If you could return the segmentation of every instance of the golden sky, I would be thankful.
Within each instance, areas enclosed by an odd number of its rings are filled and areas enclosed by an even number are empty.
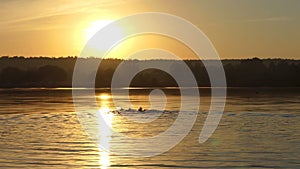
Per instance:
[[[33,0],[29,1],[21,0],[0,0],[0,55],[45,56],[72,56],[79,55],[88,38],[100,27],[112,21],[128,15],[144,12],[164,12],[179,16],[191,22],[203,31],[210,39],[219,53],[222,59],[231,58],[247,58],[257,56],[263,58],[289,58],[300,59],[300,53],[299,47],[300,41],[300,0],[294,0],[213,0],[188,0],[184,1],[178,0],[124,0],[120,1],[106,0],[57,0],[53,1],[49,0]],[[187,58],[192,57],[193,54],[183,45],[171,39],[149,36],[139,37],[123,44],[118,50],[123,52],[113,53],[115,55],[125,55],[139,49],[146,47],[161,47],[165,49]],[[130,48],[131,51],[124,51]]]

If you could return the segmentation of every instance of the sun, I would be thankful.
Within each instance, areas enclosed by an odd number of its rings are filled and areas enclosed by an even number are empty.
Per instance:
[[[94,36],[98,31],[107,25],[113,22],[112,20],[99,20],[91,22],[85,30],[85,36],[86,40],[88,40]]]
[[[98,57],[110,57],[106,55],[103,54],[110,50],[114,48],[114,45],[119,45],[118,44],[117,42],[113,45],[109,44],[101,44],[100,46],[99,41],[103,40],[102,39],[94,38],[92,38],[96,33],[106,26],[110,25],[109,26],[108,34],[105,34],[105,38],[112,38],[110,39],[106,39],[107,41],[114,40],[122,40],[126,34],[126,25],[121,24],[112,20],[95,20],[88,23],[90,24],[86,24],[84,29],[85,41],[84,47],[85,45],[85,52],[83,55],[87,57],[91,56]],[[125,45],[122,49],[127,47]],[[120,54],[119,52],[116,56]]]

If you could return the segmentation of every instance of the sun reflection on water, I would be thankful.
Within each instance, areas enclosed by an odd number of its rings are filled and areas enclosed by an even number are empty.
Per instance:
[[[110,96],[106,94],[105,95],[101,95],[98,97],[100,100],[100,108],[98,111],[99,115],[99,123],[100,145],[103,147],[99,148],[99,154],[100,158],[99,161],[101,168],[101,169],[105,169],[110,166],[110,152],[109,154],[110,148],[110,144],[112,133],[111,128],[113,120],[114,115],[111,111],[109,107],[109,102]]]

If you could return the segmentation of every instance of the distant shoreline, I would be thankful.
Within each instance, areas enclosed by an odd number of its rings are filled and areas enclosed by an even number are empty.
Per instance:
[[[78,58],[74,57],[58,58],[41,57],[37,58],[11,57],[0,57],[0,88],[68,88],[72,87],[73,71]],[[230,87],[300,87],[300,60],[282,59],[265,59],[253,58],[251,59],[221,60],[226,77],[227,86]],[[203,61],[199,60],[132,60],[110,59],[104,59],[98,68],[95,80],[95,86],[98,88],[109,88],[111,85],[112,77],[117,67],[122,63],[128,66],[129,72],[136,71],[140,64],[147,62],[156,63],[164,63],[171,65],[168,71],[177,71],[179,64],[185,63],[190,68],[199,87],[210,87],[210,80],[206,70],[206,66],[210,66],[214,67],[215,60],[207,60]],[[131,82],[131,87],[178,87],[177,82],[166,72],[156,69],[147,69],[137,74]],[[99,61],[99,58],[80,58],[81,61],[88,65]],[[95,72],[84,72],[86,76],[90,76]],[[86,87],[83,82],[78,87]],[[124,71],[124,77],[128,71]],[[205,67],[203,63],[205,62]]]
[[[177,61],[179,60],[171,59],[130,59],[112,58],[104,58],[91,56],[89,57],[71,56],[63,56],[59,57],[49,56],[10,56],[2,55],[4,56],[0,56],[0,60],[3,59],[94,59],[113,60],[132,61],[134,60],[139,61]],[[223,61],[235,61],[250,60],[254,59],[265,60],[272,60],[274,61],[278,60],[293,61],[300,61],[300,59],[290,58],[279,58],[281,57],[267,58],[251,57],[249,58],[236,58],[222,59],[219,60]],[[199,59],[183,59],[181,60],[188,61],[194,61]],[[204,61],[205,60],[210,61],[208,60],[212,61],[211,59],[200,59]],[[200,56],[199,58],[201,58]]]
[[[0,87],[0,90],[12,90],[16,89],[17,90],[109,90],[112,88],[104,87],[86,88],[81,88],[63,87]],[[237,89],[263,89],[261,90],[268,89],[300,89],[300,85],[299,87],[196,87],[199,89],[207,89],[218,88]],[[181,88],[177,87],[132,87],[128,88],[118,88],[116,89],[123,90],[151,90],[155,89],[170,90],[178,90]],[[189,87],[187,87],[183,89],[189,89]]]

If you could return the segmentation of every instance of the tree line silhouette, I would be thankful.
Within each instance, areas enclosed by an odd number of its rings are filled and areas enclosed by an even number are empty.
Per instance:
[[[94,63],[98,58],[79,58],[75,57],[57,58],[49,58],[43,57],[35,58],[13,57],[0,57],[0,87],[4,88],[19,87],[72,87],[73,68],[78,58],[87,63]],[[268,59],[251,58],[253,59],[235,60],[222,60],[227,82],[227,86],[232,87],[300,87],[300,60]],[[153,62],[153,64],[165,62],[169,66],[169,71],[176,71],[182,62],[177,60],[131,60],[109,59],[104,59],[98,68],[95,83],[96,87],[111,87],[112,78],[116,70],[121,63],[127,65],[128,70],[121,72],[123,77],[126,77],[128,72],[132,72],[137,71],[140,64]],[[171,75],[161,70],[155,69],[147,69],[137,73],[130,83],[131,87],[176,87],[178,84]],[[216,61],[184,60],[185,64],[189,67],[197,82],[199,87],[210,87],[210,82],[209,77],[203,62],[206,62],[206,66],[213,66]],[[87,77],[93,72],[86,72]]]

